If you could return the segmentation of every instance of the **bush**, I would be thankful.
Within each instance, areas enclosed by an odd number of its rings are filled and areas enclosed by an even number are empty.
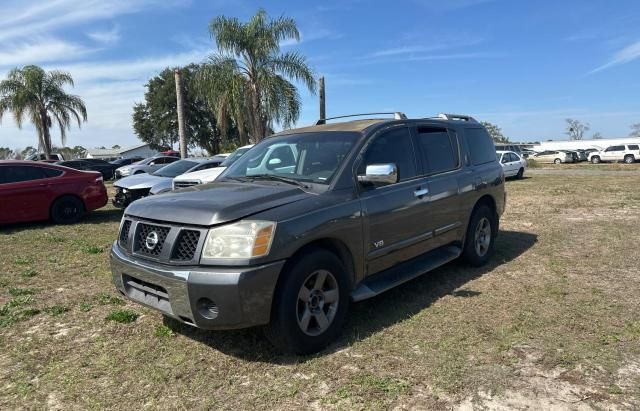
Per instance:
[[[106,320],[113,321],[124,324],[133,323],[139,316],[139,314],[129,310],[115,310],[110,313],[106,318]]]

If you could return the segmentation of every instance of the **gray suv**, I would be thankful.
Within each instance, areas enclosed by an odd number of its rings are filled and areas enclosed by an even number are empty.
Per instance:
[[[339,335],[351,303],[370,298],[462,256],[471,265],[483,265],[491,256],[506,200],[503,171],[496,158],[493,142],[484,128],[471,117],[448,115],[425,119],[407,119],[402,113],[394,113],[394,119],[369,119],[327,124],[323,119],[314,126],[284,131],[260,142],[224,172],[218,181],[136,201],[126,209],[111,255],[112,276],[117,289],[129,299],[162,312],[166,316],[203,329],[231,329],[262,325],[273,344],[281,350],[305,354],[319,351]]]

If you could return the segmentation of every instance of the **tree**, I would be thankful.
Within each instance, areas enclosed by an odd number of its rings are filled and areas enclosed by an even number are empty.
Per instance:
[[[13,150],[11,148],[7,147],[0,147],[0,160],[4,160],[11,159],[13,158],[15,154]]]
[[[600,132],[597,132],[593,134],[592,137],[593,140],[598,140],[603,138],[603,137]]]
[[[584,123],[584,124],[577,120],[569,118],[565,120],[567,124],[566,126],[566,130],[565,134],[569,135],[570,140],[582,140],[585,132],[589,131],[590,127],[589,123]]]
[[[633,130],[632,131],[630,134],[630,136],[635,137],[640,137],[640,123],[637,123],[632,125],[629,127]]]
[[[178,127],[175,80],[173,69],[165,69],[157,76],[151,79],[146,85],[145,102],[134,105],[133,118],[134,129],[139,139],[157,149],[173,147],[178,139]],[[218,154],[221,141],[221,136],[217,126],[217,120],[213,112],[207,103],[196,91],[194,74],[197,69],[197,65],[190,65],[181,69],[187,146],[193,147],[198,146],[204,148],[211,154]],[[235,127],[230,127],[229,138],[237,138]]]
[[[301,102],[297,89],[289,80],[302,82],[310,92],[315,93],[316,83],[313,73],[303,56],[296,52],[279,53],[281,41],[292,39],[299,40],[300,36],[295,20],[285,17],[270,19],[264,9],[260,9],[248,22],[240,22],[237,18],[217,17],[212,20],[209,26],[209,30],[216,43],[218,54],[211,56],[208,62],[203,65],[199,77],[204,95],[215,110],[219,118],[225,118],[224,114],[231,115],[244,138],[244,124],[248,124],[252,140],[258,141],[270,133],[274,123],[278,123],[287,128],[297,121],[300,112]]]
[[[37,153],[38,150],[35,148],[31,146],[28,146],[20,152],[20,156],[23,158],[26,158],[31,155]]]
[[[49,160],[52,148],[50,129],[55,122],[59,126],[61,142],[64,146],[66,140],[66,131],[71,129],[72,118],[76,120],[80,128],[82,121],[87,121],[87,113],[85,105],[82,99],[76,95],[68,94],[63,90],[65,85],[74,85],[72,77],[67,73],[55,70],[47,72],[37,66],[31,65],[21,68],[15,68],[10,71],[7,79],[0,82],[0,121],[5,111],[12,111],[17,124],[20,129],[26,115],[35,126],[38,133],[39,143]]]
[[[112,149],[120,149],[121,147],[120,145],[116,144],[117,145],[114,145],[113,144]]]
[[[483,125],[495,143],[509,143],[509,138],[503,135],[501,128],[489,122],[482,122],[481,124]]]

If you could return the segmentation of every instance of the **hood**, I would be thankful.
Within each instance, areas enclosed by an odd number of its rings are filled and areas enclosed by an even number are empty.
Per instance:
[[[144,189],[148,189],[157,184],[167,179],[170,185],[172,178],[168,177],[162,177],[156,176],[149,174],[145,173],[143,174],[139,174],[126,177],[123,178],[114,183],[114,186],[131,190]]]
[[[143,218],[176,223],[209,226],[243,218],[269,209],[304,199],[311,195],[299,188],[287,184],[271,183],[258,184],[250,183],[225,182],[205,185],[200,185],[178,191],[156,196],[147,197],[132,203],[126,210],[126,214]]]
[[[163,178],[162,181],[158,182],[151,187],[150,194],[153,195],[160,194],[166,192],[171,191],[172,187],[172,183],[173,179],[171,178]]]
[[[205,169],[183,174],[175,178],[175,181],[186,181],[197,180],[204,184],[209,183],[215,181],[218,176],[227,168],[225,167],[214,167],[216,168]]]

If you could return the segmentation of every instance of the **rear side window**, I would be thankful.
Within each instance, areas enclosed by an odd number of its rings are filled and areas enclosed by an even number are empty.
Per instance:
[[[28,181],[37,180],[47,178],[47,176],[43,170],[43,168],[31,166],[5,166],[0,168],[0,184],[14,183]]]
[[[367,148],[363,158],[363,162],[359,165],[358,175],[364,175],[366,172],[366,166],[376,164],[387,164],[391,163],[395,164],[398,170],[399,180],[402,181],[415,177],[417,173],[413,146],[411,140],[411,136],[408,129],[404,127],[399,127],[377,136],[374,140]]]
[[[45,174],[47,178],[57,177],[62,175],[64,171],[50,168],[42,168],[42,170]]]
[[[452,137],[445,129],[418,127],[418,143],[420,154],[424,164],[426,173],[429,174],[445,172],[455,169],[459,166],[459,155],[457,139]]]
[[[472,165],[478,165],[496,161],[495,152],[495,147],[491,138],[484,128],[466,128],[464,131],[465,138],[469,152]]]
[[[631,150],[637,150],[639,149],[639,145],[628,145],[628,149]]]
[[[625,150],[624,146],[612,146],[608,148],[607,147],[606,151],[623,151]]]

